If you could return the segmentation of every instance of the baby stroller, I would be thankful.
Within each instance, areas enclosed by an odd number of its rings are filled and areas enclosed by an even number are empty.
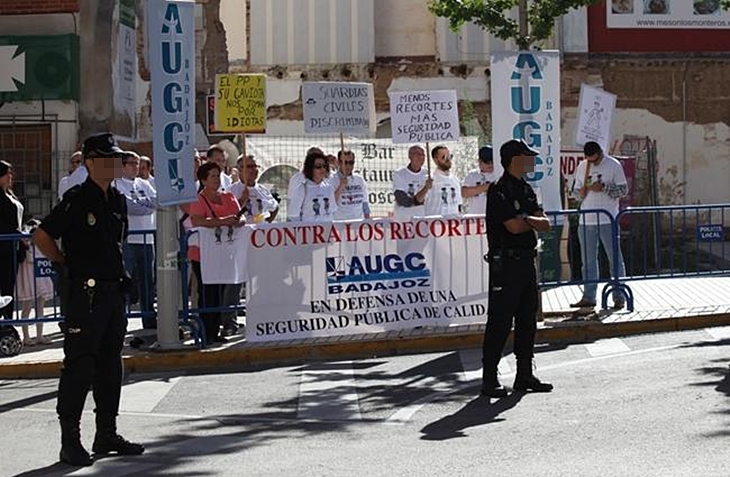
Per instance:
[[[13,326],[0,324],[0,357],[10,357],[18,355],[22,349],[22,341],[18,332]],[[0,296],[0,308],[1,308],[7,305],[12,301],[12,297],[8,296]]]

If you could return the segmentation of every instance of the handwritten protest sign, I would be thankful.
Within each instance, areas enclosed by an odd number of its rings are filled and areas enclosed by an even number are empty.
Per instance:
[[[615,107],[617,96],[586,84],[581,85],[578,119],[576,130],[576,144],[581,146],[590,141],[594,141],[598,143],[604,151],[608,151],[609,148],[612,118]]]
[[[237,133],[264,133],[266,128],[266,84],[265,75],[259,74],[220,74],[216,76],[215,93],[215,129],[220,132]]]
[[[335,133],[366,134],[375,132],[375,111],[373,89],[372,84],[366,83],[322,82],[307,82],[302,84],[302,97],[304,113],[305,133]]]
[[[408,92],[395,92],[389,93],[392,131],[392,142],[397,143],[437,143],[458,140],[460,133],[456,91],[410,91]]]

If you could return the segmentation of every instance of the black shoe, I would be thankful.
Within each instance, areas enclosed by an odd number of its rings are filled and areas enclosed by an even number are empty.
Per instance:
[[[79,441],[62,444],[62,445],[59,457],[60,461],[73,466],[78,466],[83,467],[93,465],[93,459],[83,447]]]
[[[104,454],[115,453],[119,455],[139,455],[143,453],[145,449],[142,444],[130,442],[118,434],[107,434],[101,435],[97,434],[93,444],[92,449],[95,454]]]
[[[596,303],[595,301],[591,301],[585,298],[582,298],[579,302],[568,305],[572,308],[594,308],[596,307]]]
[[[497,379],[489,382],[484,381],[481,389],[481,395],[486,397],[499,398],[505,397],[509,394],[507,390]]]
[[[514,391],[527,392],[551,392],[553,389],[553,385],[549,383],[543,383],[538,378],[531,374],[527,376],[516,376],[513,387]]]
[[[212,342],[217,343],[227,343],[228,341],[229,340],[225,337],[221,335],[217,335],[219,336],[214,337],[212,341]]]

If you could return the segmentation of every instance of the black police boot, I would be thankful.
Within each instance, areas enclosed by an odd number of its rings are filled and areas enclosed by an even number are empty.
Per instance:
[[[543,383],[533,374],[532,367],[532,360],[517,360],[517,371],[513,387],[515,391],[528,392],[551,392],[553,389],[553,385],[549,383]]]
[[[80,441],[80,424],[78,420],[61,419],[60,422],[61,423],[62,445],[60,453],[60,461],[75,466],[91,466],[93,462],[92,458],[82,445]]]
[[[506,397],[508,394],[507,390],[499,381],[498,376],[496,371],[492,372],[483,372],[483,381],[481,391],[481,395],[486,397],[499,398]]]
[[[130,442],[116,432],[116,418],[103,417],[97,416],[97,429],[92,449],[95,454],[104,454],[115,453],[119,455],[139,455],[143,453],[145,449],[142,444]]]

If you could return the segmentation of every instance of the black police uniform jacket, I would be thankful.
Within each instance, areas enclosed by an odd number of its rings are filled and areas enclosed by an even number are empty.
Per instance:
[[[62,200],[42,222],[40,227],[55,239],[61,238],[63,252],[66,260],[68,276],[73,280],[85,280],[92,278],[96,280],[113,281],[122,279],[126,276],[123,259],[123,246],[128,233],[128,221],[125,197],[111,184],[106,194],[90,177],[82,184],[74,187],[65,193]]]
[[[489,243],[490,253],[502,250],[531,250],[536,248],[537,244],[536,234],[532,231],[528,231],[520,234],[511,234],[504,225],[505,221],[525,215],[532,215],[543,210],[538,204],[536,195],[534,191],[524,178],[517,178],[506,172],[499,180],[491,186],[488,192],[486,217],[487,223],[487,234]]]

